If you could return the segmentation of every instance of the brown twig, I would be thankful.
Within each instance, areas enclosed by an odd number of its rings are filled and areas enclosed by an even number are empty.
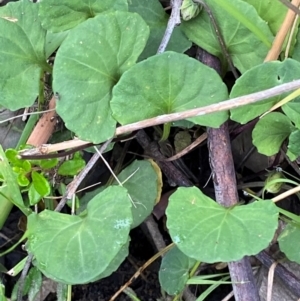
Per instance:
[[[100,156],[105,150],[111,141],[112,140],[109,140],[103,144],[98,151],[93,156],[89,161],[85,167],[75,178],[67,187],[66,191],[64,195],[59,203],[55,209],[55,211],[61,211],[67,201],[71,199],[76,192],[77,189],[80,184],[87,174],[98,160]]]
[[[52,98],[49,103],[49,111],[43,114],[43,115],[39,120],[27,141],[27,144],[32,145],[37,147],[38,146],[42,144],[47,143],[53,132],[55,128],[56,124],[56,120],[55,116],[56,116],[55,106],[56,104],[55,97],[52,97]]]
[[[298,278],[291,272],[285,268],[282,264],[278,263],[275,270],[275,276],[280,278],[281,280],[284,284],[293,294],[297,296],[297,298],[300,298],[300,282]],[[266,251],[261,251],[256,257],[266,268],[270,268],[271,266],[275,261]]]
[[[220,204],[226,207],[233,206],[239,202],[234,164],[232,156],[230,139],[227,122],[225,122],[219,129],[207,128],[209,156],[210,163],[215,192],[216,201]],[[232,283],[235,299],[237,301],[258,301],[260,300],[257,288],[248,257],[245,257],[235,262],[229,262],[228,265]],[[214,56],[206,52],[206,58],[207,56],[210,63]],[[206,64],[205,58],[202,62]]]

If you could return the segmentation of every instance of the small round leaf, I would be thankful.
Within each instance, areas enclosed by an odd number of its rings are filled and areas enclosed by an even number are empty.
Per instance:
[[[258,121],[252,133],[253,144],[257,147],[259,153],[269,156],[276,154],[279,150],[283,142],[295,129],[288,117],[281,113],[277,112],[273,112],[268,114]]]

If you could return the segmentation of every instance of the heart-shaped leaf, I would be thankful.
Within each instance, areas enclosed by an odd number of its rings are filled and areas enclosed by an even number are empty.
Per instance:
[[[106,11],[113,11],[118,10],[127,11],[127,0],[82,0],[78,1],[70,0],[59,1],[53,0],[42,0],[39,4],[39,16],[41,20],[42,24],[44,28],[53,32],[58,32],[67,30],[72,28],[85,21],[86,20]]]
[[[276,154],[279,150],[281,146],[283,141],[295,130],[295,128],[290,121],[288,117],[281,113],[277,112],[273,112],[268,114],[258,121],[252,133],[253,144],[257,147],[258,151],[262,154],[269,156]]]
[[[244,206],[237,206],[230,208],[225,208],[206,196],[198,188],[193,187],[189,188],[179,188],[170,198],[166,213],[167,215],[167,226],[173,241],[174,241],[180,250],[188,256],[204,262],[211,263],[219,261],[225,262],[238,260],[247,255],[252,255],[256,254],[265,248],[269,244],[272,239],[278,223],[278,210],[274,203],[270,201],[260,201]]]
[[[39,88],[42,71],[50,71],[50,68],[46,62],[46,58],[44,48],[46,32],[41,26],[38,17],[38,5],[27,0],[11,3],[0,9],[0,67],[0,104],[6,108],[12,110],[16,110],[25,107],[31,106],[34,102],[39,93]]]
[[[104,272],[120,251],[123,246],[127,243],[130,227],[132,222],[131,207],[131,202],[125,188],[118,186],[113,186],[108,188],[96,196],[89,202],[84,216],[73,216],[46,210],[38,214],[31,214],[28,218],[28,228],[27,232],[28,238],[28,248],[29,252],[34,254],[35,260],[35,265],[48,277],[60,282],[71,284],[80,284],[92,281]]]
[[[226,87],[217,72],[201,63],[183,54],[179,54],[174,52],[167,52],[152,57],[135,65],[123,75],[118,83],[113,90],[113,97],[111,103],[111,107],[113,114],[117,121],[123,125],[164,114],[173,113],[204,106],[225,100],[228,96]],[[203,125],[213,127],[219,127],[227,118],[227,112],[220,112],[203,116],[189,118],[192,122]]]
[[[121,75],[134,64],[145,46],[149,33],[149,29],[141,17],[136,14],[123,12],[100,14],[100,15],[81,24],[71,31],[57,52],[54,68],[54,78],[53,87],[54,91],[59,93],[60,99],[57,104],[57,111],[69,129],[75,132],[80,138],[97,143],[105,141],[114,135],[116,121],[112,118],[109,103],[113,86],[117,83]]]

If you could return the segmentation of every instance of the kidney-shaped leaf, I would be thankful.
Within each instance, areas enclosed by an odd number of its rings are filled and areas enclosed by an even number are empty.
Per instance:
[[[291,123],[288,117],[281,113],[277,112],[273,112],[268,114],[258,121],[252,133],[253,144],[257,147],[258,151],[262,154],[269,156],[276,154],[279,150],[283,141],[295,130],[294,126]]]
[[[179,249],[188,256],[200,261],[211,263],[219,261],[225,262],[238,260],[247,255],[251,255],[256,254],[265,248],[272,239],[275,231],[277,227],[278,211],[274,203],[270,201],[263,201],[255,202],[249,205],[226,208],[220,205],[202,193],[199,189],[193,187],[191,188],[179,188],[170,198],[166,213],[167,215],[167,225],[172,239]]]
[[[25,0],[14,3],[10,3],[6,6],[0,9],[0,66],[0,104],[6,108],[11,110],[15,110],[32,105],[38,95],[39,91],[40,79],[42,70],[50,70],[46,62],[44,47],[46,32],[41,26],[38,17],[38,5]]]
[[[42,0],[39,4],[39,16],[41,20],[42,24],[44,28],[53,32],[58,32],[67,30],[72,28],[83,22],[89,18],[91,18],[98,14],[111,10],[118,10],[127,11],[127,0],[82,0],[78,1],[70,0],[59,1],[53,0]]]
[[[219,102],[225,100],[228,96],[226,87],[217,73],[217,72],[201,63],[183,54],[179,54],[174,52],[166,52],[150,58],[137,64],[125,73],[113,90],[113,97],[111,103],[113,114],[117,121],[123,125],[164,114],[179,112]],[[217,127],[221,125],[227,118],[227,112],[220,112],[209,115],[189,118],[192,122],[206,126]]]
[[[93,198],[89,203],[87,207],[87,213],[83,216],[73,216],[46,210],[38,214],[31,214],[28,218],[28,248],[29,252],[33,253],[35,258],[37,267],[48,277],[60,282],[71,284],[80,284],[89,282],[96,278],[104,272],[112,261],[117,256],[123,245],[127,243],[130,227],[132,222],[131,209],[131,202],[124,187],[114,186],[108,188]]]
[[[206,0],[207,5],[209,6],[216,21],[225,43],[227,49],[232,58],[234,64],[239,70],[242,73],[256,65],[260,64],[264,60],[273,39],[273,36],[266,22],[260,18],[253,6],[242,0]],[[224,54],[217,38],[216,33],[208,14],[203,10],[198,17],[187,22],[183,22],[183,30],[189,39],[209,52],[219,57],[225,62]]]
[[[159,272],[159,280],[162,287],[168,294],[173,295],[179,294],[183,290],[186,285],[186,283],[189,278],[189,272],[190,270],[196,262],[194,259],[190,258],[183,253],[176,247],[174,247],[163,257],[161,265]]]
[[[60,99],[57,105],[57,111],[69,129],[75,132],[80,138],[97,143],[105,141],[114,135],[116,123],[112,118],[109,106],[112,88],[118,81],[122,73],[133,65],[142,51],[146,43],[149,32],[148,27],[141,17],[133,13],[119,12],[100,15],[81,24],[71,31],[59,49],[56,58],[54,68],[54,80],[53,87],[54,91],[59,93]]]
[[[281,84],[289,82],[299,78],[300,74],[300,63],[295,60],[287,59],[282,62],[276,61],[266,62],[255,67],[244,73],[236,82],[230,94],[230,98],[234,98],[240,96],[261,91],[262,90],[271,88]],[[231,119],[240,123],[244,124],[260,115],[268,110],[281,99],[287,95],[287,92],[282,94],[268,99],[261,102],[245,106],[231,110]],[[292,107],[295,103],[291,101],[291,105],[287,103],[284,107],[288,109]]]

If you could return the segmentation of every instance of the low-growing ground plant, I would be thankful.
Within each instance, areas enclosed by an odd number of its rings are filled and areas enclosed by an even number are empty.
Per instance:
[[[117,269],[127,256],[130,240],[130,231],[144,222],[160,199],[167,185],[161,171],[168,177],[160,162],[167,162],[145,152],[144,159],[135,160],[113,172],[109,181],[87,193],[76,197],[73,190],[91,168],[94,161],[85,162],[79,149],[100,145],[116,150],[115,144],[120,140],[138,136],[137,130],[153,127],[159,145],[166,150],[167,141],[173,139],[178,154],[191,143],[191,130],[196,138],[228,123],[244,129],[253,127],[251,142],[260,154],[270,157],[275,156],[282,151],[287,161],[295,163],[300,154],[299,90],[291,92],[299,87],[300,68],[297,20],[288,40],[283,41],[278,60],[266,58],[273,50],[272,45],[288,10],[280,1],[273,1],[269,10],[269,1],[233,0],[171,1],[171,8],[157,0],[98,0],[70,1],[42,0],[35,3],[28,0],[20,0],[0,8],[0,107],[13,111],[34,106],[41,110],[48,104],[46,93],[49,88],[56,102],[55,109],[67,132],[86,142],[75,148],[71,159],[63,162],[61,153],[54,154],[54,158],[26,144],[28,136],[22,136],[18,147],[0,150],[0,213],[2,227],[14,204],[26,217],[26,228],[21,240],[28,255],[16,269],[20,271],[33,264],[28,274],[24,273],[15,289],[12,299],[28,295],[29,300],[34,300],[42,283],[42,274],[60,284],[58,300],[68,300],[72,285],[89,283],[107,277]],[[167,219],[166,226],[172,244],[158,255],[164,255],[159,272],[159,280],[163,291],[178,301],[187,285],[198,284],[212,285],[196,300],[203,300],[217,285],[232,283],[236,300],[242,300],[238,292],[240,285],[248,285],[248,280],[238,282],[226,273],[219,273],[216,281],[212,276],[196,275],[200,263],[235,262],[265,250],[273,240],[280,219],[285,220],[286,226],[278,239],[280,248],[290,260],[300,263],[299,242],[299,215],[277,207],[276,201],[284,197],[271,198],[284,189],[298,191],[299,181],[280,171],[270,171],[262,195],[245,188],[254,200],[220,204],[206,194],[200,180],[185,185],[169,184],[177,187],[169,198],[165,212]],[[217,58],[219,69],[205,65],[193,51],[199,47]],[[88,148],[94,157],[103,157],[104,147]],[[70,213],[59,212],[67,200],[71,208]],[[177,136],[178,132],[188,133],[187,142]],[[130,290],[124,290],[132,300],[139,300]],[[62,200],[59,206],[53,199],[59,192]],[[4,288],[0,287],[0,298],[6,300]],[[26,132],[30,132],[35,125],[28,122]],[[231,83],[225,82],[230,76],[236,77]],[[214,150],[209,143],[209,157]],[[226,160],[221,154],[219,161]]]

